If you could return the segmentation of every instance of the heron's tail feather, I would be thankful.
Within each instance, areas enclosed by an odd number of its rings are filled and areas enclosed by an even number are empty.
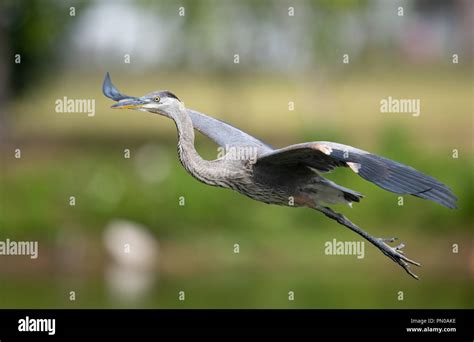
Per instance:
[[[323,177],[319,176],[311,186],[307,189],[312,192],[313,192],[313,196],[316,202],[322,202],[330,204],[346,204],[350,205],[354,202],[359,202],[364,196],[360,193],[354,190],[346,188],[331,181]]]
[[[343,191],[343,195],[346,200],[350,202],[360,202],[360,198],[361,200],[364,196],[361,194],[357,192],[351,190],[349,191]]]

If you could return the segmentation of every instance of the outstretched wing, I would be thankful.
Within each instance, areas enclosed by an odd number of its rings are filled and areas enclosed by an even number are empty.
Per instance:
[[[456,208],[456,197],[448,187],[435,179],[418,171],[413,168],[383,157],[346,145],[329,142],[312,142],[294,145],[266,153],[257,160],[255,167],[273,165],[290,165],[303,164],[325,173],[337,167],[349,167],[360,176],[386,190],[399,194],[407,194],[437,202],[449,208]]]
[[[209,138],[220,146],[257,147],[259,155],[273,151],[273,148],[260,140],[250,135],[231,125],[217,119],[213,118],[194,110],[188,109],[188,113],[191,118],[195,129]]]
[[[270,146],[250,135],[226,123],[208,116],[195,110],[188,109],[188,113],[193,123],[195,129],[209,138],[220,146],[257,147],[259,155],[273,150]],[[108,72],[107,72],[104,79],[103,86],[103,92],[105,96],[115,101],[133,98],[135,97],[122,94],[118,90],[112,83]]]

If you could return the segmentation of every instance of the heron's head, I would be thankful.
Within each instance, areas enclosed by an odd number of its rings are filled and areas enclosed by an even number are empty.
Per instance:
[[[153,113],[169,116],[183,105],[176,95],[168,91],[156,91],[158,92],[153,92],[141,97],[134,97],[123,99],[119,101],[115,104],[111,106],[111,108],[118,109],[132,109],[136,110],[147,111]]]
[[[176,95],[168,91],[159,91],[153,92],[141,97],[136,97],[125,95],[119,92],[112,83],[108,72],[106,74],[103,85],[103,91],[104,95],[118,102],[110,107],[116,109],[129,109],[145,111],[170,117],[174,113],[179,109],[184,108],[184,104],[180,101]]]

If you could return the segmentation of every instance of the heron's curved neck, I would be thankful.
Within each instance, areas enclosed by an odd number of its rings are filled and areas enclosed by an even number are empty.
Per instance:
[[[194,144],[195,135],[192,121],[184,105],[180,105],[179,109],[175,109],[170,117],[175,122],[178,133],[178,155],[181,163],[186,170],[194,177],[200,181],[212,185],[219,185],[220,173],[215,162],[206,160],[203,159],[196,150]]]

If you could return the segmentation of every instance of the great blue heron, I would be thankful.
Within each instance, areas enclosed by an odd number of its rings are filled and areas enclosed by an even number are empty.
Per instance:
[[[449,208],[456,208],[456,198],[448,187],[435,179],[421,173],[413,168],[350,146],[331,142],[308,142],[275,149],[258,139],[226,123],[185,107],[178,97],[168,91],[156,91],[141,97],[134,97],[121,94],[113,85],[107,72],[103,85],[103,94],[117,102],[112,108],[140,110],[162,115],[173,120],[176,125],[178,133],[178,152],[179,160],[187,171],[198,180],[206,184],[231,189],[258,201],[285,206],[308,207],[316,210],[352,230],[374,245],[416,279],[419,277],[410,270],[410,264],[420,266],[420,264],[406,257],[402,250],[404,243],[394,247],[387,244],[395,241],[395,237],[387,239],[373,237],[342,215],[327,206],[333,204],[350,204],[361,201],[363,194],[336,184],[320,175],[337,167],[348,167],[360,176],[386,190],[399,194],[406,194],[434,201]],[[234,148],[245,153],[228,153],[215,160],[205,160],[199,155],[194,146],[194,128],[228,151]]]

